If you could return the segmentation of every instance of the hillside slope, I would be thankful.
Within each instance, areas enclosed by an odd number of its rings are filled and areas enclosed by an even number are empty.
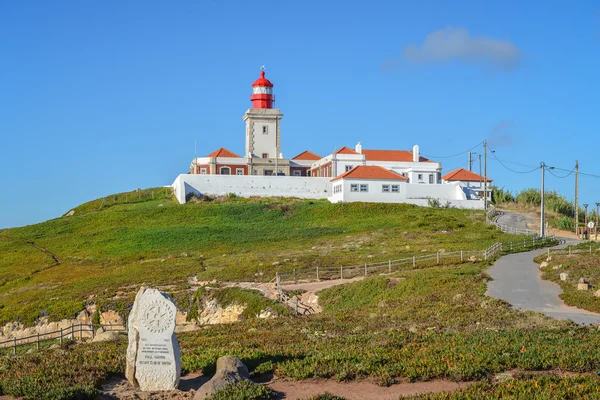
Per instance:
[[[483,225],[483,212],[453,209],[435,209],[403,204],[352,203],[332,204],[328,202],[291,199],[218,199],[208,202],[179,204],[162,188],[121,194],[89,202],[75,209],[73,214],[34,225],[4,230],[0,237],[0,323],[17,320],[29,323],[44,315],[53,320],[72,316],[88,302],[110,299],[131,285],[150,284],[175,284],[185,289],[187,276],[196,275],[199,280],[272,280],[276,271],[313,266],[346,265],[387,260],[394,257],[426,251],[484,248],[507,236],[493,228]]]

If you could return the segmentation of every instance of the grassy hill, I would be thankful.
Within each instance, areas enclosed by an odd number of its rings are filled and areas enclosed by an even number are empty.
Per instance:
[[[426,208],[403,204],[350,203],[332,204],[328,202],[291,199],[246,199],[226,198],[180,206],[165,187],[110,196],[84,204],[73,210],[75,214],[24,227],[0,231],[0,323],[16,320],[31,324],[36,318],[47,315],[51,320],[74,316],[89,301],[109,300],[118,292],[143,283],[156,285],[175,284],[185,288],[187,276],[196,275],[199,280],[272,280],[276,271],[313,266],[335,266],[380,261],[426,251],[484,248],[499,240],[507,240],[504,234],[483,224],[483,213],[476,211]]]

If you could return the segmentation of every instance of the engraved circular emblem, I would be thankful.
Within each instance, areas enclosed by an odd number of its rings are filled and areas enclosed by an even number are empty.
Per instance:
[[[142,313],[142,323],[147,330],[154,333],[160,333],[168,329],[172,325],[174,317],[172,308],[165,302],[156,299],[145,307]]]

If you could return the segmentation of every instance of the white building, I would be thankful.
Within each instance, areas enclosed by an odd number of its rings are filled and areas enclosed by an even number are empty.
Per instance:
[[[393,150],[363,149],[360,141],[354,149],[343,147],[324,158],[307,150],[290,159],[283,158],[281,151],[281,120],[283,115],[279,109],[274,108],[273,84],[265,77],[265,73],[261,70],[261,77],[252,84],[252,107],[244,113],[245,131],[245,154],[241,156],[225,148],[220,148],[204,157],[197,157],[191,162],[189,174],[181,175],[172,183],[178,200],[183,203],[189,193],[219,195],[234,193],[239,196],[282,196],[320,199],[327,198],[331,201],[405,202],[414,204],[425,205],[433,198],[460,208],[483,208],[483,201],[469,200],[477,197],[465,182],[453,183],[450,177],[442,186],[441,164],[421,156],[418,145],[413,146],[412,150]]]
[[[485,190],[487,193],[488,202],[492,200],[492,195],[491,197],[492,190],[490,186],[492,181],[492,179],[487,178],[487,189],[484,187],[485,177],[467,170],[463,168],[459,168],[443,176],[441,181],[445,184],[451,183],[460,185],[470,199],[483,199]]]

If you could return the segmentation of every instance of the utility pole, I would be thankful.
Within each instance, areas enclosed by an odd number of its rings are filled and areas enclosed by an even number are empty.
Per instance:
[[[468,154],[469,157],[468,162],[469,168],[468,166],[470,173],[472,170],[472,156],[473,152],[469,151]]]
[[[584,233],[587,232],[587,212],[588,204],[583,204],[584,208]],[[589,237],[588,238],[589,240]]]
[[[578,160],[576,160],[575,173],[575,232],[577,237],[579,237],[578,232],[578,225],[579,219],[578,221],[579,216],[578,211],[579,211],[578,206],[578,171],[579,167]]]
[[[543,238],[545,235],[545,224],[544,205],[544,195],[545,191],[544,184],[545,168],[545,164],[543,161],[541,164],[542,175],[541,186],[541,209],[540,236]]]
[[[484,180],[484,210],[488,211],[487,210],[487,143],[485,139],[483,143],[484,151],[484,175],[485,173]]]
[[[596,236],[593,238],[596,240],[598,240],[598,207],[600,204],[600,203],[596,203]]]

